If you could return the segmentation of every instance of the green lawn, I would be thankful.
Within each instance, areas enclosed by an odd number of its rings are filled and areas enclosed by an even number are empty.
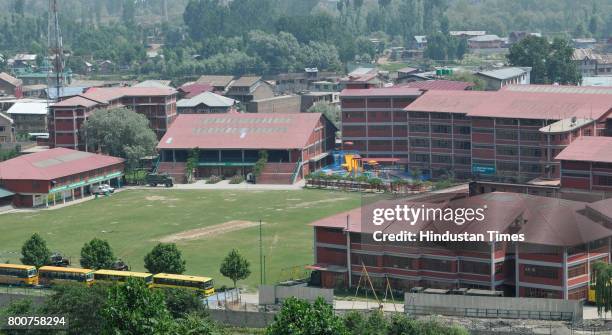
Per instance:
[[[220,224],[232,220],[263,221],[263,241],[268,284],[282,279],[283,269],[312,263],[313,231],[308,223],[327,216],[356,207],[361,203],[359,194],[314,190],[284,191],[219,191],[197,190],[160,190],[128,190],[111,196],[56,210],[0,215],[0,261],[18,262],[20,246],[34,232],[40,233],[46,240],[51,251],[59,251],[71,258],[73,265],[78,266],[80,249],[85,242],[95,237],[108,240],[118,257],[125,261],[135,270],[144,270],[143,257],[157,242],[159,238],[192,229]],[[220,261],[232,248],[236,248],[251,261],[252,275],[243,283],[252,289],[259,284],[259,227],[253,226],[241,230],[206,236],[194,240],[177,242],[187,262],[187,274],[214,276],[217,286],[231,283],[218,272]]]

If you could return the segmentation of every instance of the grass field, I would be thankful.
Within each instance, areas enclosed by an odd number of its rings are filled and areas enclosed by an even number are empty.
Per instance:
[[[197,190],[161,190],[127,190],[111,196],[55,210],[0,215],[0,261],[18,262],[21,245],[34,232],[41,234],[52,251],[59,251],[71,258],[72,264],[78,266],[80,250],[84,243],[96,237],[108,240],[117,255],[125,261],[135,270],[144,270],[143,257],[160,239],[167,240],[182,238],[176,241],[187,263],[187,274],[214,276],[217,286],[232,283],[222,276],[218,270],[223,257],[233,248],[237,248],[251,262],[252,275],[241,284],[253,289],[258,285],[260,277],[259,254],[259,226],[245,221],[257,222],[263,220],[263,242],[266,259],[266,276],[268,284],[284,278],[284,269],[311,263],[313,258],[313,230],[307,223],[360,205],[360,195],[318,190],[281,191],[219,191]],[[241,229],[232,230],[228,221],[240,221]]]

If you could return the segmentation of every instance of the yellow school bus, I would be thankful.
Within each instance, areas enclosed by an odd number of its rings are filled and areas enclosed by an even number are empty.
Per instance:
[[[93,283],[94,277],[94,271],[90,269],[60,267],[52,266],[44,266],[38,269],[39,283],[41,285],[50,285],[65,282],[80,282],[89,286]]]
[[[12,264],[0,264],[0,284],[19,285],[24,285],[33,286],[38,285],[38,274],[35,266],[28,265]]]
[[[136,272],[128,271],[104,270],[100,270],[94,271],[94,279],[97,283],[98,281],[107,282],[125,282],[129,278],[138,278],[144,280],[148,287],[152,284],[153,276],[151,273]]]
[[[153,287],[158,287],[181,288],[195,290],[205,296],[209,296],[215,293],[215,291],[212,278],[206,277],[161,273],[160,273],[153,276]]]

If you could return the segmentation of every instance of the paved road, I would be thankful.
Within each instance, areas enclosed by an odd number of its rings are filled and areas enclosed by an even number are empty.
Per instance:
[[[205,181],[199,180],[194,183],[190,184],[177,184],[171,189],[187,189],[191,190],[195,189],[210,190],[299,190],[303,188],[305,184],[304,180],[292,185],[283,185],[261,184],[252,184],[244,182],[240,184],[229,184],[229,180],[224,180],[218,183],[214,184],[206,184]]]

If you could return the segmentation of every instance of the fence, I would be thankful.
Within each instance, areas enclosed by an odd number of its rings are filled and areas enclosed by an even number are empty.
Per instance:
[[[582,307],[579,301],[554,299],[532,298],[490,297],[473,296],[406,293],[405,298],[405,311],[410,314],[418,315],[431,314],[450,315],[455,316],[485,318],[531,319],[546,320],[582,320]]]
[[[333,304],[334,297],[332,289],[325,289],[301,286],[279,286],[263,285],[259,287],[259,305],[274,305],[289,297],[294,297],[311,301],[315,301],[318,297],[322,297],[327,303]]]

